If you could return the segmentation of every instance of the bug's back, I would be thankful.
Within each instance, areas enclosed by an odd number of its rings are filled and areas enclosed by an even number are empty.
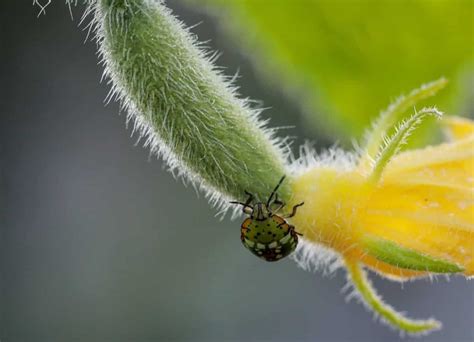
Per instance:
[[[257,256],[267,261],[276,261],[283,258],[295,250],[298,242],[298,237],[293,227],[288,224],[283,218],[277,215],[273,215],[263,220],[259,220],[248,218],[242,223],[241,230],[241,239],[244,246]]]

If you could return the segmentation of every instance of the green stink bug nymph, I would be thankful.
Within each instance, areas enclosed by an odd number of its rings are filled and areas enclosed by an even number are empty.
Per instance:
[[[278,198],[277,190],[285,178],[285,176],[283,176],[269,197],[266,203],[258,202],[251,206],[255,196],[245,190],[245,192],[249,197],[245,203],[232,201],[230,203],[242,205],[244,213],[251,215],[241,224],[241,240],[245,247],[250,250],[253,254],[267,261],[277,261],[287,256],[295,250],[298,242],[298,235],[302,235],[296,232],[295,227],[287,223],[285,219],[295,216],[298,207],[302,206],[304,202],[298,204],[293,207],[291,213],[286,215],[276,215],[286,204]]]

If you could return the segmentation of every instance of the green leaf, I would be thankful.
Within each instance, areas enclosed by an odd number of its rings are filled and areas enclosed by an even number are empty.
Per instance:
[[[303,0],[290,1],[286,0],[188,0],[200,6],[206,4],[215,11],[223,24],[250,54],[259,70],[290,94],[307,112],[311,122],[327,134],[334,133],[339,136],[333,138],[348,141],[355,136],[360,136],[372,118],[398,95],[406,92],[429,80],[444,76],[452,81],[435,103],[448,114],[466,106],[460,101],[469,101],[463,95],[472,82],[473,55],[472,40],[472,2],[464,0],[416,0],[384,1],[362,0],[357,1]]]
[[[428,255],[422,254],[414,250],[400,246],[390,241],[375,237],[369,236],[365,236],[363,240],[364,242],[364,250],[370,255],[383,262],[397,267],[411,270],[432,272],[435,273],[453,273],[462,272],[463,268],[446,260],[437,259]]]

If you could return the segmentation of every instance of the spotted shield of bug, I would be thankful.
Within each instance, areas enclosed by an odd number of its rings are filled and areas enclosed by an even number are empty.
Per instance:
[[[285,179],[285,176],[283,176],[269,197],[266,203],[261,202],[253,203],[254,197],[251,193],[245,192],[249,197],[245,203],[232,201],[231,203],[243,206],[243,212],[251,216],[244,220],[241,226],[241,240],[244,246],[248,249],[255,255],[267,261],[278,261],[292,253],[297,247],[299,233],[296,232],[295,227],[289,224],[285,219],[295,216],[298,207],[302,206],[304,202],[298,204],[293,207],[291,213],[286,215],[282,214],[277,214],[284,208],[285,203],[278,198],[277,190]]]

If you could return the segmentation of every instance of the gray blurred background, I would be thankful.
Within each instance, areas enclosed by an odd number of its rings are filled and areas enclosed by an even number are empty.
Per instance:
[[[0,72],[0,139],[0,341],[398,341],[398,334],[373,320],[372,315],[356,302],[346,303],[340,292],[345,282],[344,271],[329,278],[299,270],[291,260],[267,265],[243,248],[239,239],[239,221],[219,220],[204,198],[172,177],[163,164],[140,146],[125,125],[125,114],[120,115],[117,104],[103,105],[108,88],[99,82],[102,70],[97,64],[95,43],[83,44],[86,35],[77,26],[82,9],[74,8],[75,20],[71,21],[67,7],[60,1],[47,8],[47,15],[36,18],[38,11],[29,1],[3,0],[0,15]],[[431,282],[426,280],[400,285],[372,276],[377,287],[387,300],[414,317],[425,318],[432,315],[444,322],[444,330],[416,341],[474,341],[474,293],[472,284],[461,278]],[[213,39],[208,45],[224,53],[218,62],[231,75],[239,69],[242,95],[263,101],[263,105],[271,107],[263,116],[271,118],[273,126],[295,125],[286,134],[299,137],[295,145],[307,139],[315,140],[316,132],[306,131],[297,107],[285,100],[276,85],[264,83],[257,78],[246,56],[221,34],[212,17],[183,6],[178,0],[167,2],[187,25],[203,22],[193,30],[201,40]],[[332,142],[316,140],[320,147]]]

